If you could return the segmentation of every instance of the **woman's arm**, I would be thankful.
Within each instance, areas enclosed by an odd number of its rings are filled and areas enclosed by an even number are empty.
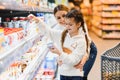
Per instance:
[[[28,16],[28,19],[31,19],[31,21],[35,21],[37,25],[38,27],[39,25],[40,34],[43,35],[47,36],[47,37],[55,43],[60,43],[62,31],[60,31],[52,29],[47,25],[46,25],[44,21],[37,17],[31,14]]]

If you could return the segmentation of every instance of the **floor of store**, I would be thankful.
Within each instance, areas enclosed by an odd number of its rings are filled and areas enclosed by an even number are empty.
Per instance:
[[[98,51],[98,54],[96,60],[92,69],[90,73],[89,72],[88,80],[101,80],[101,69],[100,71],[101,67],[101,59],[100,59],[102,54],[107,50],[115,46],[119,43],[120,43],[120,40],[110,40],[112,39],[108,40],[109,39],[105,40],[107,39],[103,39],[97,36],[91,31],[89,31],[89,33],[92,39],[95,43],[97,47]]]

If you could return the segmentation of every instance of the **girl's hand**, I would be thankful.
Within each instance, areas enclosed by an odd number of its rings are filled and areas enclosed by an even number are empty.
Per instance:
[[[58,64],[60,66],[63,64],[61,59],[60,61],[59,59]]]
[[[51,52],[56,54],[59,55],[62,53],[53,45],[53,46],[49,48]]]
[[[78,69],[80,69],[81,72],[83,70],[83,66],[84,66],[82,63],[82,61],[80,61],[79,64],[75,65],[74,67]]]

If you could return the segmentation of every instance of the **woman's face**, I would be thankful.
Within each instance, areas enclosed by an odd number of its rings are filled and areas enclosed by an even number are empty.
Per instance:
[[[66,11],[60,10],[62,11],[58,11],[55,13],[55,17],[57,21],[59,24],[64,26],[65,24],[65,16],[67,13],[67,11]]]
[[[79,30],[79,28],[81,25],[80,21],[79,23],[76,23],[74,19],[74,18],[67,18],[65,19],[66,25],[65,26],[67,30],[71,37],[77,35]]]

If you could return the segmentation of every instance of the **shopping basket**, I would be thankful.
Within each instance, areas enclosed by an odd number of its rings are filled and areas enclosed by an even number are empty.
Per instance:
[[[120,43],[118,44],[114,47],[104,52],[101,56],[101,80],[120,80]]]

